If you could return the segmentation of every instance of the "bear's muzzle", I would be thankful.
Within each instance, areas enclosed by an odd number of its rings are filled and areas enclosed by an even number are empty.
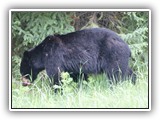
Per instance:
[[[26,78],[24,77],[26,76],[22,76],[22,86],[30,86],[31,84],[30,80]]]

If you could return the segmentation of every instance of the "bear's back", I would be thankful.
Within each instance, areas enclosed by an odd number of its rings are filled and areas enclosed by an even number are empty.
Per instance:
[[[100,41],[101,43],[103,39],[108,38],[111,36],[113,37],[113,36],[119,39],[121,39],[115,32],[105,28],[88,28],[90,29],[86,29],[70,33],[62,35],[57,35],[55,36],[59,38],[64,42],[62,43],[69,44],[73,44],[71,43],[76,44],[76,43],[83,44],[91,44],[96,43],[97,45]]]

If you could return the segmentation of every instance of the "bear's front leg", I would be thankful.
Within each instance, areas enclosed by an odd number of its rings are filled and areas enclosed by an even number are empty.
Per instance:
[[[56,88],[56,86],[62,86],[60,85],[62,84],[60,78],[61,71],[59,67],[57,67],[53,69],[52,68],[48,68],[48,70],[46,67],[46,70],[47,74],[49,77],[51,81],[50,82],[50,86],[53,87],[55,86],[53,85],[56,85],[55,88],[54,89],[56,94],[58,89],[59,88]]]
[[[61,86],[60,73],[56,73],[53,78],[54,78],[53,81],[53,85],[52,86],[54,87],[54,91],[56,94],[59,88],[55,87],[58,86],[62,87]],[[63,90],[61,89],[60,87],[61,91]]]

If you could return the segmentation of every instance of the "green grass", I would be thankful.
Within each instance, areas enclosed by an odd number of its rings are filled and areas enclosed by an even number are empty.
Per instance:
[[[69,74],[65,73],[62,76],[64,84],[63,85],[63,94],[62,96],[60,92],[56,94],[55,94],[53,89],[49,85],[49,81],[47,80],[47,76],[43,73],[40,74],[35,82],[32,86],[27,87],[23,87],[21,84],[20,80],[17,79],[21,77],[18,74],[17,77],[12,78],[12,108],[148,108],[148,74],[146,69],[141,69],[138,73],[136,86],[135,84],[134,86],[130,81],[125,81],[116,85],[109,87],[109,85],[104,75],[93,76],[89,77],[89,82],[84,81],[80,84],[74,83],[70,77]]]

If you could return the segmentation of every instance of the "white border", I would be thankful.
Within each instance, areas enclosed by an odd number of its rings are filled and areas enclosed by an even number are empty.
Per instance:
[[[12,111],[150,111],[151,109],[151,10],[149,9],[10,9],[9,12],[9,110]],[[12,68],[11,64],[12,60],[11,62],[11,12],[13,12],[14,11],[128,11],[126,12],[131,11],[131,12],[136,11],[148,11],[149,13],[149,97],[148,95],[149,99],[149,109],[127,109],[129,108],[120,109],[116,108],[118,109],[98,109],[100,108],[94,109],[77,109],[79,108],[75,109],[57,109],[53,108],[55,109],[49,109],[51,108],[47,109],[48,108],[44,109],[43,108],[37,109],[39,108],[35,109],[12,109],[11,106],[11,101],[12,103],[11,98],[12,100],[11,95],[11,86],[12,82],[11,84],[12,77],[11,74],[12,76],[11,66]]]
[[[149,108],[151,111],[151,62],[152,64],[151,59],[151,48],[152,50],[151,45],[151,37],[152,39],[151,32],[151,28],[152,30],[151,25],[151,10],[149,10],[149,29],[148,27],[149,31],[149,47],[148,45],[149,49],[149,57],[148,55],[149,59],[149,64],[148,62],[149,66],[149,74],[148,72],[149,76],[149,97],[148,95],[149,99]]]
[[[8,10],[11,12],[12,11],[132,11],[130,12],[137,11],[147,11],[151,12],[151,10],[149,9],[12,9]]]
[[[12,73],[11,69],[12,65],[11,64],[12,60],[11,56],[12,58],[11,51],[11,9],[9,12],[9,109],[10,111],[14,109],[11,109],[11,101],[12,103],[11,99],[12,101],[11,94],[11,89],[12,85],[11,87],[12,81]]]

